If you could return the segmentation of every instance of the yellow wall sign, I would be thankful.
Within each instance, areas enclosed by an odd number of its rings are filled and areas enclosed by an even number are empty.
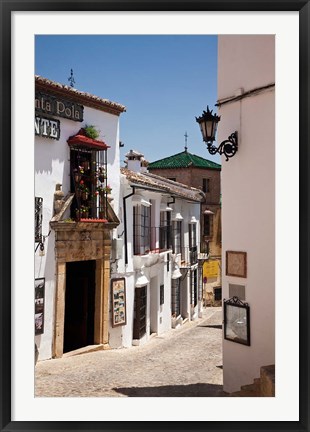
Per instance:
[[[212,260],[204,262],[203,267],[203,278],[208,278],[206,279],[213,278],[217,278],[218,274],[219,266],[219,261],[217,260]]]

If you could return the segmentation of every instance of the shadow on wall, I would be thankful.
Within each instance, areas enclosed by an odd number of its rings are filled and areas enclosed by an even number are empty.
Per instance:
[[[224,397],[228,394],[223,391],[223,386],[221,385],[198,383],[197,384],[183,385],[177,385],[154,387],[144,387],[114,388],[113,390],[124,395],[128,397]]]

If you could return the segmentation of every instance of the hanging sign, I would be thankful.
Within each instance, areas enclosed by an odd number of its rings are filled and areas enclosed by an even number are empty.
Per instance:
[[[217,278],[218,276],[219,263],[218,260],[208,260],[210,261],[205,261],[203,264],[203,277],[210,278]]]
[[[51,119],[39,116],[35,116],[35,135],[54,139],[59,140],[60,136],[60,121],[55,119]]]
[[[40,92],[36,92],[35,97],[35,109],[36,113],[52,115],[69,119],[75,121],[83,122],[83,114],[84,108],[82,105],[75,103],[71,101],[65,100],[52,95],[46,94]]]

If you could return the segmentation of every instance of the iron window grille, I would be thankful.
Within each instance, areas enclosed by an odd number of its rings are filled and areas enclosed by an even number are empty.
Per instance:
[[[172,246],[173,252],[174,254],[178,254],[182,253],[183,249],[182,234],[182,221],[173,221],[172,226]]]
[[[172,279],[171,284],[172,293],[171,296],[171,306],[172,316],[178,317],[180,315],[181,311],[181,295],[180,297],[181,282],[180,278],[176,279]]]
[[[172,240],[171,235],[172,237],[171,217],[171,213],[169,212],[164,211],[160,213],[160,217],[159,238],[159,248],[162,249],[171,249],[172,247]]]
[[[195,264],[196,263],[198,258],[197,253],[197,229],[196,224],[189,224],[189,261],[191,265]]]
[[[194,306],[196,306],[198,301],[198,297],[197,275],[197,269],[190,271],[190,275],[191,293],[191,304]]]
[[[138,205],[133,207],[133,234],[134,254],[137,255],[145,253],[150,250],[151,244],[151,229],[150,225],[151,219],[151,212],[149,207],[142,205]]]
[[[37,242],[41,243],[42,241],[42,232],[43,212],[43,198],[39,197],[35,197],[35,242]]]
[[[160,285],[160,305],[163,305],[164,303],[164,285]]]
[[[107,176],[107,151],[82,148],[78,147],[71,147],[70,154],[71,176],[71,191],[75,194],[73,202],[71,206],[71,217],[76,220],[87,219],[107,219],[108,215],[107,196],[110,192]]]

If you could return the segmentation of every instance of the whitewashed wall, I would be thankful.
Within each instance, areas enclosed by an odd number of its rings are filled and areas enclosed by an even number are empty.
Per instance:
[[[153,332],[161,334],[171,329],[171,278],[172,266],[170,262],[168,271],[167,262],[170,258],[168,252],[146,255],[140,258],[133,256],[133,208],[131,196],[126,201],[127,227],[127,244],[128,264],[125,263],[124,206],[123,198],[133,191],[125,177],[121,174],[120,207],[120,224],[115,235],[123,240],[123,250],[122,257],[112,264],[112,272],[111,277],[125,277],[126,281],[127,315],[127,322],[125,326],[109,329],[109,341],[112,348],[130,347],[133,343],[141,345],[147,342]],[[149,281],[147,285],[147,312],[146,335],[138,341],[133,341],[133,317],[135,284],[138,274],[137,269],[144,265],[143,272]],[[193,215],[199,222],[200,211],[199,203],[190,203],[185,200],[176,199],[174,204],[169,204],[174,211],[183,214],[183,245],[188,248],[189,242],[188,223]],[[146,200],[152,202],[151,210],[152,216],[152,226],[160,227],[160,204],[170,202],[171,198],[158,193],[137,188],[134,194],[139,194]],[[190,286],[188,277],[186,277],[182,286],[185,313],[186,317],[190,317],[190,297],[189,292]],[[164,303],[160,306],[160,285],[164,285]],[[199,224],[197,221],[197,241],[200,237]],[[198,317],[199,305],[195,309],[194,318]]]
[[[75,122],[67,119],[59,118],[61,131],[59,141],[35,136],[35,197],[43,197],[43,226],[42,233],[47,236],[50,230],[49,223],[53,215],[53,200],[56,184],[62,184],[62,189],[65,195],[70,191],[70,152],[67,141],[70,136],[74,135],[86,124],[93,124],[100,132],[100,138],[110,147],[108,151],[108,181],[113,189],[112,194],[115,198],[113,204],[118,215],[119,205],[119,117],[113,115],[84,106],[84,122]],[[35,255],[35,278],[45,277],[45,311],[44,334],[34,337],[39,349],[39,360],[51,358],[52,354],[52,344],[54,327],[55,289],[55,256],[54,252],[55,242],[54,234],[52,230],[45,242],[45,256],[39,257],[39,248]]]
[[[251,347],[223,340],[223,358],[224,390],[228,392],[239,390],[241,385],[252,383],[254,378],[259,377],[261,366],[274,364],[275,360],[275,115],[274,90],[221,106],[218,113],[221,117],[218,130],[218,142],[221,142],[237,129],[239,136],[239,150],[233,158],[226,162],[223,156],[222,163],[222,269],[226,268],[226,250],[247,252],[247,279],[227,276],[223,269],[223,298],[229,298],[229,284],[245,285],[245,300],[250,307]],[[275,61],[274,36],[226,36],[222,35],[218,40],[218,100],[234,96],[240,87],[246,91],[274,83],[275,77],[274,63]]]

